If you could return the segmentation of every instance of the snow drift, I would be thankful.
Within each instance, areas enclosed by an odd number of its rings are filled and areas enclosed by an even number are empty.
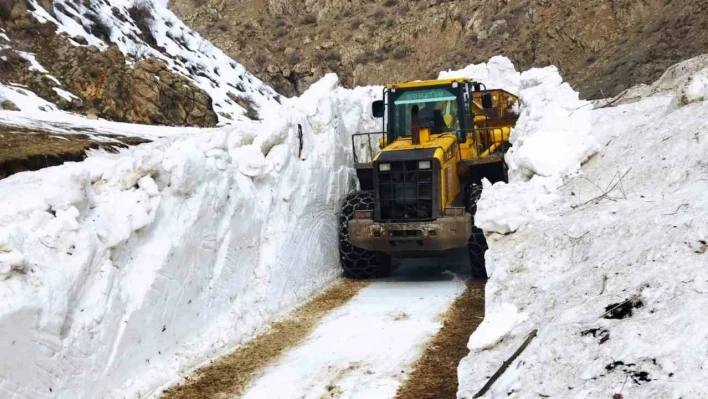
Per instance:
[[[95,154],[83,162],[14,175],[0,182],[0,343],[0,397],[138,397],[154,392],[159,385],[177,378],[180,373],[232,348],[334,280],[339,274],[335,210],[340,198],[353,186],[349,135],[374,123],[368,112],[372,93],[368,89],[346,90],[337,88],[337,76],[328,75],[299,99],[290,99],[268,123],[241,122],[232,128],[162,140],[115,155]],[[303,151],[299,158],[298,124],[303,130]]]
[[[458,398],[472,398],[500,366],[516,351],[533,329],[538,335],[484,397],[545,397],[608,398],[619,392],[625,397],[704,398],[708,363],[702,350],[708,343],[705,322],[699,316],[708,304],[707,244],[706,207],[708,137],[705,130],[708,105],[699,98],[676,110],[673,97],[702,82],[699,76],[662,94],[612,108],[588,110],[584,122],[570,112],[577,103],[568,89],[554,84],[546,87],[544,98],[558,98],[569,105],[559,123],[579,134],[575,146],[566,147],[564,165],[543,176],[543,164],[517,162],[535,167],[516,169],[534,172],[529,182],[527,173],[515,174],[513,182],[486,187],[479,205],[476,223],[486,230],[489,247],[485,257],[490,278],[486,288],[486,317],[469,341],[470,354],[460,363]],[[518,137],[524,130],[530,137],[516,146],[506,159],[522,161],[531,137],[543,137],[546,124],[537,125],[522,117],[514,134]],[[601,146],[601,152],[590,159],[579,171],[572,171]],[[526,203],[510,208],[502,200]],[[528,109],[522,114],[527,117],[534,112]]]

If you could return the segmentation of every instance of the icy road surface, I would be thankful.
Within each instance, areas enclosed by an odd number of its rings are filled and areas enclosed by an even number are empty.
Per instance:
[[[286,352],[252,384],[243,397],[247,399],[278,398],[361,398],[372,399],[393,397],[430,340],[440,329],[442,316],[455,299],[465,290],[464,281],[454,273],[434,266],[403,264],[390,279],[373,283],[362,290],[346,304],[325,317],[303,344]]]

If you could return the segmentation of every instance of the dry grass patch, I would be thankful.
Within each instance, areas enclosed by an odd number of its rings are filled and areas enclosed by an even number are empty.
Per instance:
[[[468,354],[467,343],[470,336],[481,322],[484,316],[484,283],[476,281],[467,282],[467,287],[465,291],[453,304],[444,316],[443,326],[428,346],[422,357],[417,363],[412,373],[399,389],[396,396],[397,399],[419,399],[424,398],[447,399],[455,399],[458,387],[457,368],[461,359]]]
[[[25,171],[33,171],[48,167],[60,165],[66,162],[78,162],[86,159],[86,152],[91,149],[103,149],[114,153],[120,148],[148,142],[148,140],[134,137],[112,136],[110,137],[121,142],[115,143],[98,142],[82,134],[75,134],[65,135],[5,126],[0,126],[0,179],[4,178],[13,174]]]

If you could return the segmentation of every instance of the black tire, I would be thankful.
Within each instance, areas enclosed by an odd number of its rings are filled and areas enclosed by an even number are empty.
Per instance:
[[[356,210],[373,210],[374,206],[374,195],[373,191],[361,191],[348,194],[344,200],[339,218],[339,239],[340,261],[345,277],[356,279],[365,279],[386,277],[391,274],[391,259],[389,255],[379,252],[366,250],[353,246],[349,240],[348,223],[353,217]]]
[[[487,242],[482,230],[473,225],[472,230],[472,234],[468,241],[468,251],[471,270],[471,274],[474,279],[487,279],[487,274],[485,264],[484,254],[488,248]],[[468,195],[466,207],[468,212],[473,216],[473,221],[477,210],[477,202],[481,196],[482,186],[478,184],[474,184],[467,187],[466,191]]]

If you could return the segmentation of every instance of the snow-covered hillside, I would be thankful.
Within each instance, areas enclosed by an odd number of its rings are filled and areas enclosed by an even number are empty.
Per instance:
[[[537,72],[522,73],[521,96],[531,101],[558,97],[571,109],[550,114],[552,125],[537,122],[545,116],[524,113],[513,135],[518,139],[520,130],[528,138],[506,156],[515,175],[510,183],[485,187],[478,209],[477,224],[487,231],[489,247],[486,258],[490,279],[486,287],[486,319],[469,340],[470,353],[458,368],[460,383],[458,398],[472,398],[508,358],[517,350],[534,329],[538,335],[484,397],[546,397],[611,398],[616,392],[627,398],[705,398],[708,335],[702,315],[708,303],[708,208],[705,194],[708,189],[708,129],[708,104],[700,101],[705,97],[705,73],[664,76],[657,95],[634,103],[588,111],[587,119],[578,119],[577,112],[590,108],[569,100],[566,88],[528,79]],[[558,146],[557,136],[535,150],[528,145],[531,139],[546,136],[549,125],[572,134],[587,132],[579,147]],[[518,157],[525,152],[568,161],[569,168],[519,168]],[[576,173],[578,165],[596,150],[600,150]],[[528,90],[537,90],[540,96],[527,97]],[[672,91],[663,86],[673,80]]]
[[[240,64],[232,59],[188,27],[171,12],[164,3],[145,0],[80,1],[58,0],[53,1],[53,16],[35,0],[28,0],[29,11],[34,19],[41,23],[50,23],[57,26],[57,34],[66,35],[74,46],[94,46],[103,52],[110,45],[114,45],[132,61],[154,56],[163,61],[170,70],[186,77],[210,96],[221,125],[246,119],[249,107],[266,115],[275,114],[269,109],[279,107],[281,96],[250,73]],[[9,84],[0,86],[0,98],[12,101],[24,112],[38,112],[59,113],[56,106],[32,95],[26,87]],[[53,82],[54,90],[69,101],[78,97],[66,89],[60,80],[50,75],[33,54],[19,51],[19,55],[31,62],[30,69],[44,74],[48,82]],[[0,49],[13,49],[13,42],[3,33]]]
[[[298,99],[287,100],[282,112],[265,123],[241,122],[231,129],[158,141],[115,155],[95,154],[82,163],[71,163],[30,173],[20,173],[0,181],[0,354],[0,397],[134,397],[147,394],[160,385],[178,377],[178,373],[230,349],[334,280],[339,275],[335,211],[339,200],[354,184],[349,136],[352,132],[371,129],[370,100],[380,89],[338,90],[336,76],[329,75]],[[298,124],[303,130],[303,150],[299,157]]]

